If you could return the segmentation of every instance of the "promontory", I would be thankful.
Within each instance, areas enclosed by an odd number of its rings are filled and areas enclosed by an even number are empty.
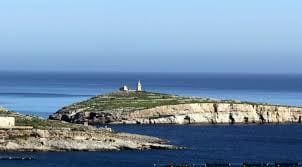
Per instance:
[[[159,93],[131,91],[119,91],[117,92],[96,96],[92,98],[63,108],[50,116],[50,119],[55,120],[60,120],[72,123],[82,124],[87,123],[91,125],[110,124],[198,124],[234,124],[238,123],[243,124],[251,124],[255,123],[259,124],[270,123],[301,123],[302,111],[302,107],[276,105],[260,103],[245,102],[230,100],[216,100],[205,98],[185,97]]]

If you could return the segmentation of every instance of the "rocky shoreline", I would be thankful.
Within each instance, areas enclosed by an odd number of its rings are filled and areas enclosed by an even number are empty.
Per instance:
[[[166,149],[180,149],[182,148],[168,144],[168,141],[154,137],[132,134],[112,131],[110,128],[98,128],[91,126],[78,125],[59,121],[47,120],[43,120],[35,117],[25,116],[16,113],[2,110],[0,113],[1,117],[16,117],[16,126],[10,127],[0,127],[0,151],[9,152],[43,152],[50,151],[54,152],[69,151],[109,151],[132,150]]]
[[[138,135],[123,133],[115,133],[109,132],[105,130],[96,129],[87,131],[72,131],[69,129],[47,130],[33,129],[31,130],[0,130],[0,133],[2,137],[0,141],[0,151],[34,152],[57,151],[109,151],[132,150],[138,150],[161,149],[178,149],[178,147],[167,144],[167,142],[158,138]]]
[[[222,101],[198,98],[192,98],[146,92],[134,92],[130,93],[115,93],[108,95],[103,95],[95,97],[86,101],[74,104],[63,108],[49,117],[50,119],[57,120],[62,120],[68,122],[81,124],[86,122],[92,125],[109,124],[237,124],[247,124],[282,123],[301,123],[302,115],[302,108],[300,107],[285,106],[266,104],[244,102],[232,101]]]

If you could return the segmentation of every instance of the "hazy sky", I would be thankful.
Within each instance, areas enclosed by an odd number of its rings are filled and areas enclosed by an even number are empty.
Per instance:
[[[33,71],[37,70],[72,71],[108,71],[191,72],[238,72],[261,73],[302,73],[302,0],[296,0],[103,0],[9,0],[0,2],[0,70],[28,70]]]

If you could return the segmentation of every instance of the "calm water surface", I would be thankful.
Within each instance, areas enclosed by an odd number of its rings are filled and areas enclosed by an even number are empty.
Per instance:
[[[41,73],[19,72],[0,72],[0,105],[25,114],[33,114],[47,118],[49,114],[53,113],[62,107],[72,103],[86,99],[95,95],[111,92],[117,90],[122,84],[126,84],[135,89],[136,81],[141,79],[145,90],[150,91],[161,92],[189,96],[198,96],[215,98],[220,99],[234,99],[248,101],[265,102],[290,105],[302,105],[302,75],[259,75],[227,74],[178,73],[174,74],[152,73]]]
[[[202,125],[178,126],[173,126],[161,125],[157,126],[141,125],[137,126],[129,125],[124,126],[113,126],[114,129],[129,132],[156,136],[170,140],[174,144],[189,147],[185,150],[172,151],[164,150],[142,151],[103,152],[77,152],[55,153],[27,153],[37,159],[33,161],[0,161],[0,165],[7,166],[70,166],[78,167],[89,166],[93,167],[102,166],[152,166],[154,163],[159,164],[165,164],[170,162],[179,163],[191,163],[220,162],[231,162],[235,163],[246,162],[261,162],[290,161],[301,161],[302,149],[301,150],[302,138],[302,129],[300,125],[271,125],[261,126],[257,125],[239,126],[208,126]],[[3,153],[0,155],[22,155],[20,154],[12,154]]]
[[[149,91],[154,91],[189,96],[203,96],[221,99],[236,99],[249,101],[266,102],[290,105],[302,105],[302,75],[259,75],[225,74],[182,74],[126,73],[38,73],[0,72],[0,105],[24,114],[36,115],[46,118],[52,113],[64,106],[93,96],[98,94],[112,92],[123,84],[128,84],[133,89],[138,79],[142,80],[144,88]],[[290,161],[302,161],[302,129],[300,125],[274,125],[262,126],[256,125],[242,126],[207,126],[203,125],[187,126],[174,126],[160,125],[156,126],[142,125],[135,126],[128,125],[124,126],[112,126],[114,130],[155,136],[167,139],[173,144],[184,146],[189,149],[176,151],[158,150],[146,151],[101,152],[87,153],[83,152],[55,153],[25,153],[37,159],[33,161],[0,161],[0,166],[108,166],[151,166],[155,163],[184,162],[199,163],[217,161],[241,162],[246,161],[274,161],[279,160]],[[0,153],[0,156],[17,155],[23,155],[20,153]]]

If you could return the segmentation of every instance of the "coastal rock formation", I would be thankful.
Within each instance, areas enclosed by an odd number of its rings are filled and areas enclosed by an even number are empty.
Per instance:
[[[121,122],[131,123],[154,124],[162,123],[179,124],[200,123],[217,124],[221,124],[230,123],[230,124],[239,123],[301,123],[302,108],[294,107],[289,107],[268,105],[242,104],[220,103],[195,103],[191,104],[184,104],[165,106],[155,107],[155,108],[136,111],[128,114],[127,120]]]
[[[101,129],[93,129],[86,131],[73,131],[69,129],[46,130],[36,129],[29,130],[13,129],[0,130],[0,135],[3,139],[0,139],[0,151],[105,151],[116,150],[114,151],[123,150],[133,150],[156,149],[176,149],[176,147],[167,144],[161,139],[152,137],[137,135],[122,133],[113,133],[107,130]]]
[[[16,126],[0,126],[0,151],[77,151],[103,151],[133,150],[160,149],[177,149],[181,148],[167,144],[167,141],[154,137],[125,133],[115,132],[108,128],[98,128],[91,126],[78,125],[54,120],[44,120],[39,118],[21,115],[17,113],[2,110],[0,113],[0,117],[12,117],[16,118]]]
[[[74,123],[82,123],[87,122],[90,124],[104,124],[113,123],[136,124],[190,124],[195,123],[218,124],[224,124],[228,123],[232,124],[237,123],[301,123],[302,108],[296,107],[274,105],[253,103],[233,101],[216,101],[208,99],[180,97],[176,96],[150,93],[146,92],[141,93],[119,94],[114,94],[95,97],[86,101],[71,105],[60,110],[51,116],[50,119],[61,120]]]

